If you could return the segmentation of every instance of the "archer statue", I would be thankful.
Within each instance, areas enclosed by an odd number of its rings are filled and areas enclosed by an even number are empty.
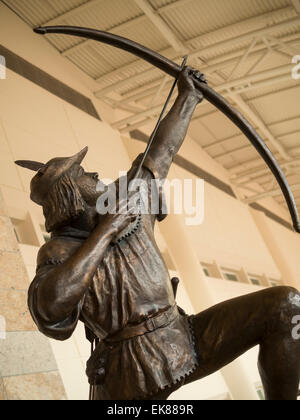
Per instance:
[[[224,302],[195,315],[188,315],[176,305],[176,280],[172,282],[154,237],[155,222],[164,219],[161,190],[157,190],[159,205],[156,214],[138,212],[136,202],[129,200],[119,200],[116,213],[98,214],[95,204],[103,192],[99,192],[98,173],[86,173],[81,164],[87,152],[86,147],[73,157],[55,158],[45,164],[31,161],[17,161],[19,165],[38,172],[31,181],[31,199],[43,207],[47,231],[51,232],[51,239],[42,246],[38,254],[36,275],[30,286],[28,302],[31,314],[40,331],[49,337],[59,340],[66,340],[71,336],[79,320],[84,323],[90,336],[96,339],[92,354],[87,364],[87,373],[92,386],[91,399],[102,400],[167,399],[169,395],[182,386],[210,375],[256,345],[260,345],[259,368],[267,399],[297,399],[300,370],[300,340],[292,337],[292,318],[300,313],[300,295],[297,290],[285,286],[268,289]],[[146,157],[138,156],[127,175],[130,181],[139,167],[139,177],[149,185],[153,179],[164,181],[174,158],[183,142],[194,111],[203,98],[195,80],[203,80],[202,75],[185,66],[178,76],[178,95],[172,107],[155,132]],[[134,224],[134,228],[128,235],[128,227]],[[115,182],[116,190],[120,183],[119,179]]]

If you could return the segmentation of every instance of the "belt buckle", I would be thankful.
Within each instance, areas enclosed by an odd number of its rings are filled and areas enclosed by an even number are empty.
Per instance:
[[[168,310],[164,312],[163,312],[156,316],[148,319],[145,323],[145,326],[148,332],[154,331],[155,330],[169,323],[169,321],[170,317],[168,313],[170,311]],[[158,318],[158,322],[155,322],[156,318]]]
[[[162,322],[161,326],[162,326],[168,323],[169,321],[168,310],[162,313],[162,314],[164,318],[164,321],[162,318]]]

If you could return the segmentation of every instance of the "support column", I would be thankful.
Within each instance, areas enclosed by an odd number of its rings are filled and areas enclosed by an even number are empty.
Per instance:
[[[6,212],[2,198],[0,195],[0,400],[59,400],[66,399],[64,387],[48,339],[38,332],[31,318],[27,305],[27,291],[30,283],[11,221]]]

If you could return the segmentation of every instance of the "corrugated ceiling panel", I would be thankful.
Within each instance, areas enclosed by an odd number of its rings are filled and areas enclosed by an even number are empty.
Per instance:
[[[103,0],[98,2],[100,4],[87,9],[84,9],[83,12],[60,20],[59,24],[66,25],[77,26],[93,28],[101,30],[112,31],[120,25],[123,25],[125,21],[127,26],[133,25],[135,22],[135,18],[141,16],[141,11],[135,7],[118,7],[119,3],[119,0],[115,0],[108,2]],[[61,36],[55,38],[55,45],[60,51],[64,51],[80,43],[80,38],[74,37],[68,37],[59,35]],[[52,37],[51,39],[53,43]]]
[[[147,67],[146,63],[142,61],[138,61],[138,63],[133,67],[128,68],[130,69],[125,69],[124,71],[120,69],[120,70],[111,74],[107,73],[102,77],[104,77],[99,83],[99,90],[105,87],[115,83],[121,80],[129,78],[137,73],[140,73],[149,68],[150,67]]]
[[[68,18],[68,25],[83,26],[103,30],[108,30],[142,15],[141,10],[137,6],[135,2],[124,2],[124,0],[103,0],[89,8],[85,9],[82,13],[77,14]]]
[[[276,37],[280,37],[286,35],[292,35],[298,33],[299,33],[300,27],[300,21],[299,24],[289,25],[290,26],[283,31],[275,31],[271,34]]]
[[[85,40],[86,39],[67,35],[59,34],[48,34],[50,35],[46,35],[46,39],[60,52],[66,51],[67,50],[74,46],[79,44]]]
[[[105,73],[109,72],[113,70],[112,65],[106,60],[102,57],[99,57],[98,53],[94,49],[91,45],[79,51],[73,53],[69,58],[73,63],[86,72],[89,76],[93,78],[97,78],[97,75],[101,72]]]
[[[299,112],[299,116],[292,119],[281,121],[277,121],[276,123],[269,125],[269,128],[276,137],[284,135],[286,133],[292,132],[296,130],[300,132],[300,114]],[[299,140],[299,144],[300,146],[300,142]]]
[[[232,156],[232,160],[231,164],[227,163],[225,165],[224,159],[226,159],[226,157],[219,159],[220,162],[228,169],[232,168],[232,167],[237,165],[241,165],[241,169],[240,170],[242,171],[260,166],[264,164],[263,160],[254,148],[249,148],[246,153],[237,153]],[[248,163],[249,160],[252,163]]]
[[[135,23],[135,25],[126,25],[126,27],[122,26],[112,31],[117,34],[127,37],[157,50],[164,49],[167,45],[166,41],[158,35],[152,23],[146,19],[139,19],[139,22]],[[88,45],[93,45],[93,48],[103,57],[110,62],[113,70],[126,66],[136,60],[134,60],[132,55],[121,50],[117,50],[114,48],[101,43],[93,42]],[[99,72],[97,77],[101,77],[104,73]],[[132,74],[134,74],[138,70],[134,67]],[[152,66],[148,65],[149,69]],[[142,69],[145,69],[144,65]],[[77,53],[79,53],[79,49]]]
[[[279,55],[276,53],[272,52],[265,56],[262,61],[255,66],[257,63],[257,57],[251,57],[247,59],[244,63],[242,63],[237,67],[233,65],[227,68],[226,71],[222,70],[222,73],[228,75],[232,75],[230,80],[234,79],[243,78],[244,76],[251,75],[275,69],[290,64],[290,60],[287,56]],[[232,74],[233,70],[235,72]],[[261,55],[262,58],[262,52]]]
[[[88,0],[63,0],[65,1],[57,0],[5,0],[9,5],[20,14],[24,16],[27,21],[31,22],[33,26],[40,25],[50,20],[79,6],[88,2]]]
[[[214,136],[216,140],[220,140],[234,135],[239,134],[239,131],[235,125],[227,118],[220,112],[216,112],[216,113],[208,115],[202,118],[201,121],[205,126]]]
[[[291,78],[290,80],[283,82],[278,83],[274,83],[274,85],[271,85],[264,88],[256,89],[243,93],[245,99],[250,101],[260,97],[267,96],[274,93],[284,91],[288,89],[294,89],[296,85],[297,87],[297,82],[295,81]]]
[[[48,20],[55,18],[71,10],[73,10],[78,7],[89,2],[89,0],[63,0],[65,1],[57,0],[38,0],[41,5],[40,7],[42,8],[44,4],[48,3],[55,11],[55,15],[54,16],[49,18]]]
[[[134,25],[123,28],[119,30],[115,30],[113,32],[132,40],[157,51],[167,48],[169,45],[167,41],[157,29],[151,21],[147,19],[147,20],[141,22],[141,21]]]
[[[178,7],[161,12],[162,16],[180,38],[185,40],[190,39],[204,33],[219,29],[225,26],[231,25],[242,20],[243,20],[290,5],[289,0],[253,0],[247,3],[247,7],[245,7],[245,2],[238,0],[211,0],[208,2],[205,0],[196,0],[193,2],[189,2],[188,8],[183,1],[182,7],[179,0]]]
[[[94,54],[96,59],[99,61],[105,60],[106,62],[110,64],[111,71],[115,70],[124,66],[132,62],[132,56],[126,52],[121,50],[117,51],[112,47],[101,44],[93,43],[91,44],[93,51],[97,54]],[[97,75],[97,79],[98,78],[107,73],[99,70]]]
[[[155,73],[155,74],[148,75],[147,74],[143,80],[135,81],[131,82],[130,79],[129,79],[127,84],[121,88],[116,90],[117,92],[121,94],[134,93],[135,89],[139,88],[140,87],[146,86],[146,84],[156,81],[159,76],[159,73]]]
[[[295,132],[295,133],[283,136],[280,136],[280,143],[287,149],[289,153],[295,157],[295,156],[299,156],[300,148],[300,132]],[[294,150],[288,150],[290,149],[296,149]]]

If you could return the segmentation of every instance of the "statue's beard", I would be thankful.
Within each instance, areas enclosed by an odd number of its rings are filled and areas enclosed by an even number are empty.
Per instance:
[[[92,207],[96,207],[96,204],[98,199],[103,192],[101,189],[98,191],[97,187],[90,185],[85,185],[83,189],[80,190],[82,197],[88,206]]]

